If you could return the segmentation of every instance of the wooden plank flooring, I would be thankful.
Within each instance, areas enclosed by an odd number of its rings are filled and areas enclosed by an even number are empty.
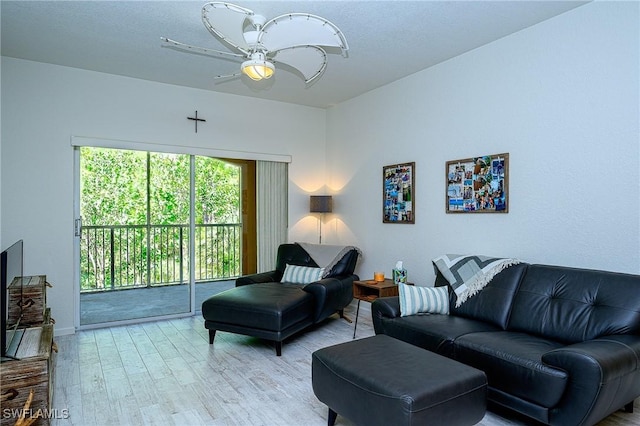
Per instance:
[[[285,341],[281,357],[276,357],[274,348],[266,341],[218,331],[213,347],[208,344],[208,334],[201,316],[187,318],[83,331],[72,335],[55,337],[59,350],[56,361],[53,408],[61,412],[68,410],[69,418],[53,420],[52,425],[195,425],[326,425],[327,408],[314,396],[311,384],[311,353],[323,347],[352,340],[353,326],[335,315],[321,326]],[[488,412],[480,426],[531,425],[536,423],[509,414]],[[634,414],[618,412],[601,422],[599,426],[628,426],[640,424],[640,404],[637,399]],[[369,304],[362,302],[356,339],[374,335]],[[355,302],[344,311],[352,319],[355,315]],[[339,416],[335,425],[352,425],[346,418]]]

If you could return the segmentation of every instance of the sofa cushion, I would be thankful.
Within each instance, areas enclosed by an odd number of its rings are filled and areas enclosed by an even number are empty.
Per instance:
[[[306,251],[299,245],[294,243],[288,243],[284,244],[281,244],[278,248],[276,263],[276,270],[283,274],[287,264],[291,264],[296,265],[312,267],[319,267]]]
[[[475,320],[447,315],[426,315],[398,317],[392,319],[384,318],[374,318],[378,314],[374,311],[382,305],[376,301],[372,306],[372,310],[377,334],[384,334],[451,358],[454,350],[454,341],[460,336],[470,333],[492,331],[498,331],[498,328],[489,324]]]
[[[511,307],[522,278],[527,268],[527,263],[521,263],[509,267],[498,274],[477,294],[466,301],[460,307],[455,307],[457,298],[455,292],[450,291],[450,315],[455,315],[487,322],[503,329],[506,329],[511,311]],[[438,272],[435,285],[448,285],[447,280]]]
[[[438,257],[432,260],[434,267],[447,279],[457,296],[457,306],[461,305],[469,298],[481,291],[492,279],[497,274],[510,266],[521,263],[519,260],[511,258],[499,258],[480,255],[469,255],[447,254]]]
[[[325,277],[337,277],[346,276],[354,274],[354,271],[360,254],[358,250],[354,249],[348,251],[345,255],[332,266],[330,270],[325,272]]]
[[[283,275],[281,281],[283,283],[306,284],[316,281],[322,278],[325,268],[304,267],[306,266],[291,265],[287,264]]]
[[[309,321],[314,308],[314,297],[298,285],[275,283],[261,283],[232,288],[212,296],[202,303],[202,313],[205,320],[220,323],[238,324],[244,327],[275,331],[284,330],[300,322]]]
[[[466,364],[482,370],[487,374],[489,386],[547,408],[554,407],[560,400],[568,383],[568,375],[566,371],[549,367],[541,361],[543,355],[551,350],[564,346],[560,343],[522,333],[503,331],[496,332],[482,332],[469,334],[459,337],[454,343],[455,359]]]
[[[276,270],[279,274],[278,278],[283,274],[287,264],[311,267],[318,267],[326,265],[318,265],[304,248],[300,244],[294,243],[287,243],[279,245],[276,263]],[[359,255],[358,250],[352,249],[347,252],[341,259],[337,261],[325,275],[325,278],[330,277],[339,277],[353,275]]]
[[[447,315],[449,312],[449,298],[447,287],[431,287],[415,286],[403,284],[399,284],[399,296],[401,316],[415,315],[420,313],[439,314]]]
[[[508,329],[530,333],[557,341],[568,343],[575,343],[593,339],[604,335],[621,334],[640,334],[640,276],[610,272],[543,265],[530,265],[525,275],[515,298]]]

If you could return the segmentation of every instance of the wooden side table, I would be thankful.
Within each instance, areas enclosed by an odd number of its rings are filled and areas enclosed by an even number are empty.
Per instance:
[[[353,296],[358,300],[356,316],[354,330],[353,339],[355,339],[360,305],[360,301],[372,302],[379,297],[387,297],[398,296],[398,286],[394,283],[392,279],[386,279],[382,282],[377,282],[373,280],[355,281],[353,283]],[[412,283],[407,283],[408,285],[412,285]]]

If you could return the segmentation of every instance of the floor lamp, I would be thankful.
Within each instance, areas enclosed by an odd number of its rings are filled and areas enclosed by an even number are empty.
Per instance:
[[[319,244],[321,244],[322,238],[322,220],[325,213],[332,213],[332,196],[315,196],[311,195],[310,198],[310,213],[320,213],[320,223]]]

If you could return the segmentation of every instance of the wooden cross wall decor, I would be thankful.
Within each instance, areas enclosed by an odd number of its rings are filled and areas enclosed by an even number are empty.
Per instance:
[[[195,123],[195,133],[197,133],[198,129],[198,122],[206,122],[206,120],[204,119],[198,118],[198,112],[196,109],[195,113],[195,117],[188,117],[187,116],[188,120],[193,120]]]

